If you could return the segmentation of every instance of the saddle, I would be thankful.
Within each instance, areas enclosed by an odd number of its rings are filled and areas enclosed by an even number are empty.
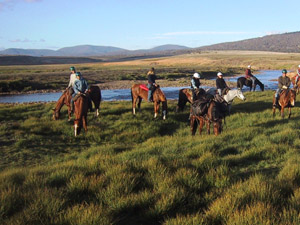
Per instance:
[[[227,87],[223,89],[221,95],[223,96],[225,95],[230,91],[228,90],[232,90],[231,89]]]
[[[83,93],[79,93],[75,95],[72,99],[75,103],[77,99],[81,96],[87,97],[87,94]]]

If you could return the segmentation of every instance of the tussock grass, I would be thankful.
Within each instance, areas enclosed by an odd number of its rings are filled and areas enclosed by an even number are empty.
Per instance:
[[[1,150],[0,155],[0,223],[5,224],[299,224],[300,197],[299,136],[299,103],[292,110],[292,119],[282,119],[278,114],[272,119],[271,105],[273,91],[246,93],[247,101],[234,101],[231,116],[227,117],[222,134],[218,136],[203,134],[192,137],[187,119],[189,114],[188,110],[175,114],[176,101],[169,101],[170,112],[167,120],[153,119],[153,106],[147,102],[142,105],[142,112],[133,117],[128,102],[103,102],[100,118],[94,118],[93,114],[88,115],[88,132],[74,138],[72,123],[68,122],[66,108],[62,112],[63,119],[56,121],[51,120],[51,110],[53,104],[0,105],[1,118],[0,131]]]

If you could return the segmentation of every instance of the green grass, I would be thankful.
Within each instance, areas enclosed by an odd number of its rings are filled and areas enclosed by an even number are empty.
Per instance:
[[[299,224],[300,216],[300,158],[299,103],[292,110],[292,119],[281,119],[278,112],[273,119],[271,109],[273,91],[245,93],[247,100],[243,102],[239,100],[234,101],[231,116],[227,117],[223,133],[218,136],[203,134],[192,137],[188,123],[188,109],[181,113],[175,114],[176,101],[169,101],[169,112],[167,120],[153,119],[153,104],[142,103],[142,112],[133,117],[129,102],[102,102],[100,117],[96,118],[90,113],[88,117],[88,132],[74,138],[72,124],[67,121],[67,109],[63,108],[62,119],[57,121],[51,120],[53,103],[43,104],[0,105],[0,224],[7,224]]]

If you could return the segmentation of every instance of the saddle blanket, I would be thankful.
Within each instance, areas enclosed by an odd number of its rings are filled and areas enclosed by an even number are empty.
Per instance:
[[[141,84],[139,87],[144,90],[149,91],[148,87],[144,84]]]

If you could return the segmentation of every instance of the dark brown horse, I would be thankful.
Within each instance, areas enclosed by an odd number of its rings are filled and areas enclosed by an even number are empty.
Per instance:
[[[55,120],[59,119],[60,115],[60,111],[64,104],[65,105],[68,107],[68,119],[70,122],[71,118],[71,99],[72,97],[69,91],[70,90],[65,90],[62,94],[53,110],[53,119]],[[88,91],[89,94],[92,101],[93,101],[96,111],[96,116],[99,116],[99,110],[101,99],[101,91],[99,87],[97,86],[90,86],[90,88]]]
[[[295,106],[296,96],[296,92],[294,88],[293,89],[289,89],[283,90],[280,94],[279,100],[278,103],[279,105],[277,106],[279,109],[281,113],[281,117],[284,118],[284,108],[288,108],[289,112],[289,114],[288,118],[292,117],[291,116],[291,108]],[[273,100],[273,118],[275,115],[276,108],[275,104],[276,100],[275,98],[275,95],[274,93]]]
[[[300,86],[300,77],[297,83],[296,82],[296,77],[299,75],[297,75],[293,77],[292,76],[291,81],[293,85],[294,90],[295,89],[297,94],[299,94]]]
[[[84,94],[80,94],[80,95],[74,97],[77,98],[74,103],[74,113],[75,117],[74,124],[74,132],[75,136],[79,135],[82,127],[84,128],[85,132],[87,132],[87,122],[88,104],[88,96]]]
[[[210,101],[206,103],[208,105],[206,110],[205,108],[202,113],[196,109],[196,110],[193,109],[193,112],[190,119],[190,124],[192,135],[195,135],[198,124],[199,126],[199,132],[200,136],[205,122],[207,130],[207,134],[210,134],[210,126],[212,122],[213,124],[213,129],[215,136],[219,135],[222,131],[222,119],[225,119],[225,114],[221,107],[223,107],[220,103],[213,100],[210,100]],[[194,108],[196,106],[191,106]]]
[[[144,84],[135,84],[131,86],[132,106],[134,116],[136,112],[135,110],[137,101],[138,103],[138,108],[140,111],[141,102],[143,98],[146,102],[148,98],[148,91]],[[156,118],[158,114],[160,103],[161,101],[162,105],[162,111],[164,121],[166,119],[167,111],[167,100],[164,94],[160,88],[158,86],[153,93],[154,111],[154,118]]]
[[[183,111],[186,104],[188,102],[192,104],[193,101],[192,96],[193,98],[192,91],[190,88],[186,88],[184,89],[180,89],[179,92],[178,103],[176,108],[176,112]],[[196,90],[196,99],[199,99],[200,96],[206,93],[204,89],[200,88],[197,92]]]
[[[242,90],[242,89],[244,85],[248,87],[250,87],[250,92],[252,89],[252,80],[247,79],[244,77],[239,77],[237,80],[237,88]],[[256,85],[259,85],[262,92],[263,90],[264,92],[264,84],[262,84],[255,76],[255,79],[253,91],[255,91],[256,87]]]

